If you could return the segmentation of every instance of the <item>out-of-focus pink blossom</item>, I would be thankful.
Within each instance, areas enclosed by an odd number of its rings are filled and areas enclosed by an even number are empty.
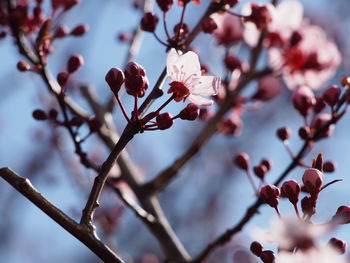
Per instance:
[[[273,76],[267,76],[265,77],[260,79],[258,83],[258,87],[256,93],[254,94],[252,98],[257,100],[266,101],[270,100],[277,96],[280,92],[281,88],[281,84],[279,79]]]
[[[285,82],[288,88],[293,89],[302,85],[306,85],[313,89],[318,89],[326,83],[334,74],[341,61],[340,54],[335,44],[327,39],[324,31],[320,27],[308,24],[304,24],[298,31],[301,38],[297,44],[283,48],[270,48],[269,53],[269,62],[273,69],[277,70],[281,70]]]
[[[300,28],[302,22],[303,12],[303,8],[300,2],[295,0],[288,0],[280,3],[275,9],[271,9],[271,22],[267,26],[268,31],[267,44],[272,45],[276,44],[280,45],[287,41],[292,36],[293,32]],[[259,38],[260,32],[254,23],[244,23],[244,39],[248,45],[252,46],[256,46]],[[242,13],[248,15],[251,11],[250,5],[247,5],[243,8]]]
[[[216,94],[220,84],[220,78],[215,76],[201,76],[201,68],[197,54],[191,51],[188,52],[180,56],[174,48],[169,53],[167,60],[167,74],[172,81],[169,88],[168,93],[172,93],[176,96],[174,101],[180,101],[187,98],[194,103],[198,105],[211,105],[214,101],[201,96],[211,96]]]
[[[227,13],[223,14],[219,14],[215,13],[211,17],[215,22],[217,26],[217,28],[213,33],[219,45],[231,45],[237,42],[242,39],[243,39],[243,24],[241,18],[232,15]]]

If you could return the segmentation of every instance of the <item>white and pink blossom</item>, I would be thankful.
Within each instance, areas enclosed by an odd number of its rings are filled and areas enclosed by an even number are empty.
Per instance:
[[[191,51],[181,55],[174,49],[171,49],[167,58],[167,74],[171,81],[168,93],[173,93],[174,99],[176,101],[184,100],[188,98],[190,101],[198,105],[211,105],[214,101],[205,97],[212,96],[216,94],[220,85],[220,78],[215,76],[202,76],[201,68],[197,54]]]

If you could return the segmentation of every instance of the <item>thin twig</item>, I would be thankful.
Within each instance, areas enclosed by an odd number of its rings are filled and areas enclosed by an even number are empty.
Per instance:
[[[58,224],[84,244],[93,252],[105,262],[118,263],[123,263],[122,259],[121,259],[107,246],[103,243],[92,233],[86,228],[80,225],[67,215],[54,205],[39,192],[34,188],[29,179],[20,176],[8,168],[0,168],[0,176],[5,180],[19,192],[29,200]]]

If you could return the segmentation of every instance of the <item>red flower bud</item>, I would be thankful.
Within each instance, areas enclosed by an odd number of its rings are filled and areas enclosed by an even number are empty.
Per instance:
[[[172,6],[173,4],[173,0],[156,0],[157,3],[159,7],[163,12],[167,12]]]
[[[333,216],[332,220],[339,224],[346,224],[350,223],[350,207],[348,206],[340,206],[337,210],[335,215]]]
[[[196,119],[199,115],[199,108],[196,104],[192,103],[190,103],[179,113],[179,117],[184,120],[190,120],[192,121]]]
[[[267,174],[267,169],[265,165],[257,165],[259,166],[254,166],[253,169],[255,175],[261,179],[264,179],[266,172]]]
[[[266,250],[261,253],[260,258],[264,263],[274,263],[275,261],[275,256],[273,252],[274,251],[268,250]]]
[[[30,70],[30,66],[27,62],[23,61],[19,61],[17,64],[17,69],[22,72]]]
[[[125,71],[124,69],[125,78],[129,78],[133,76],[141,75],[142,76],[146,76],[146,73],[143,67],[139,64],[135,62],[129,62],[126,66]]]
[[[248,21],[254,23],[259,30],[261,30],[267,26],[272,20],[271,12],[273,7],[272,5],[260,5],[253,3],[251,5],[251,13],[249,16],[245,17],[244,16],[244,21]]]
[[[49,114],[49,118],[53,120],[55,120],[56,119],[58,115],[58,111],[55,109],[50,109]]]
[[[157,15],[153,12],[146,12],[141,20],[141,29],[148,32],[154,32],[158,23],[159,19]]]
[[[234,56],[232,55],[227,55],[224,60],[226,67],[228,70],[233,71],[236,69],[242,70],[240,69],[242,69],[242,65],[240,60]]]
[[[63,87],[65,86],[67,82],[69,77],[69,73],[65,71],[58,73],[57,77],[57,81],[60,86]]]
[[[261,188],[260,193],[259,195],[262,201],[267,204],[274,208],[276,208],[277,207],[279,202],[278,200],[280,196],[280,190],[277,186],[271,185],[266,185]]]
[[[68,28],[67,26],[62,25],[60,26],[56,29],[54,37],[57,38],[63,38],[67,36],[68,34],[69,29]]]
[[[237,155],[236,155],[234,159],[234,163],[240,168],[243,170],[248,170],[250,165],[250,159],[248,154],[243,152],[242,152]]]
[[[301,139],[305,140],[309,139],[310,135],[311,132],[309,127],[308,126],[304,126],[300,128],[298,132],[299,135]]]
[[[89,30],[89,26],[87,25],[81,24],[83,25],[79,25],[74,28],[70,33],[70,35],[75,36],[79,36],[83,35]]]
[[[158,115],[156,118],[157,123],[160,130],[164,130],[170,128],[173,124],[174,120],[173,122],[172,116],[171,114],[167,112],[168,113],[163,113]]]
[[[141,75],[136,75],[125,79],[125,87],[128,94],[133,96],[142,97],[144,96],[149,84],[147,78]]]
[[[299,195],[301,191],[301,187],[299,183],[297,181],[293,180],[289,180],[289,181],[284,182],[281,188],[281,194],[283,197],[287,197],[292,204],[296,204],[297,203],[299,199]]]
[[[202,30],[204,33],[208,33],[210,34],[215,30],[218,28],[218,27],[215,21],[210,17],[207,18],[202,22],[201,27],[202,25]]]
[[[316,97],[316,102],[313,109],[315,113],[319,113],[320,112],[325,108],[326,104],[323,98],[321,97]]]
[[[309,216],[310,218],[314,213],[315,215],[316,209],[316,199],[309,196],[305,196],[301,201],[301,204],[302,210],[304,214]]]
[[[37,109],[33,111],[32,115],[35,120],[40,120],[38,121],[47,120],[48,117],[45,111],[38,109]]]
[[[346,242],[340,239],[334,237],[329,240],[328,244],[334,248],[340,253],[338,254],[344,254],[346,250],[346,244],[347,246]]]
[[[250,248],[251,252],[255,255],[259,257],[260,257],[261,253],[263,252],[263,248],[264,248],[262,244],[256,241],[255,241],[251,243]]]
[[[281,127],[283,128],[279,128],[276,133],[278,138],[283,141],[288,140],[290,138],[291,134],[291,132],[290,128],[286,127]]]
[[[67,65],[67,69],[69,73],[72,73],[78,70],[84,65],[84,61],[82,56],[80,55],[72,55],[69,59]]]
[[[189,34],[189,29],[187,25],[188,24],[182,23],[180,23],[176,25],[173,30],[176,37],[177,35],[181,41],[183,39],[187,36],[188,32]]]
[[[125,80],[124,74],[122,70],[118,68],[111,68],[107,73],[105,77],[105,80],[108,84],[114,94],[117,95],[121,87]]]
[[[262,159],[261,164],[262,166],[263,164],[266,168],[268,172],[269,171],[271,170],[273,165],[273,161],[269,159]]]
[[[294,91],[292,98],[293,104],[295,108],[299,111],[301,115],[306,116],[309,112],[311,108],[315,105],[316,101],[316,99],[312,90],[306,86],[301,86]]]
[[[336,163],[335,163],[332,161],[327,161],[323,163],[323,171],[329,173],[334,172],[336,169]]]
[[[321,188],[323,182],[323,178],[324,176],[322,172],[317,169],[313,168],[310,168],[306,169],[303,175],[302,180],[307,191],[308,192],[311,194],[315,194],[319,192]]]
[[[323,98],[326,103],[330,106],[334,106],[338,101],[341,91],[339,87],[336,85],[334,85],[329,88],[323,93]]]

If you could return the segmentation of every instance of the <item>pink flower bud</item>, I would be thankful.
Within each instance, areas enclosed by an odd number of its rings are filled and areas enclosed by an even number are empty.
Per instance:
[[[173,122],[172,115],[170,113],[166,112],[166,113],[159,114],[156,118],[157,123],[160,130],[164,130],[170,128],[173,124],[174,120]]]
[[[311,128],[316,132],[321,129],[328,123],[329,123],[332,118],[333,117],[329,114],[325,113],[321,113],[321,114],[316,115],[311,125]],[[333,123],[332,125],[329,125],[327,129],[322,132],[318,137],[319,138],[324,138],[328,137],[332,135],[335,127]]]
[[[159,19],[157,15],[153,12],[146,12],[141,20],[141,29],[148,32],[154,32],[158,23]]]
[[[79,36],[83,35],[89,30],[89,26],[87,25],[81,24],[83,25],[79,25],[74,28],[70,33],[70,35],[75,36]]]
[[[19,61],[17,64],[17,69],[22,72],[30,70],[30,66],[27,62],[23,61]]]
[[[56,29],[54,37],[57,38],[63,38],[67,36],[69,31],[68,27],[63,25],[60,26]]]
[[[300,185],[297,181],[293,180],[289,180],[289,181],[284,182],[281,188],[281,193],[283,197],[287,197],[292,204],[296,204],[297,203],[299,199],[299,195],[301,190],[301,186]]]
[[[192,121],[196,119],[199,115],[199,108],[196,104],[192,103],[190,103],[179,113],[179,117],[184,120],[190,120]]]
[[[275,77],[271,76],[266,76],[268,77],[261,78],[258,83],[258,87],[256,93],[254,94],[252,98],[256,100],[267,101],[272,99],[278,95],[279,95],[281,88],[281,84],[279,79]]]
[[[350,207],[348,206],[340,206],[337,210],[335,215],[333,216],[332,220],[339,224],[346,224],[350,223]]]
[[[276,133],[278,138],[283,141],[285,141],[289,139],[291,135],[291,129],[287,127],[281,127],[283,128],[279,128]]]
[[[334,85],[329,88],[323,93],[323,98],[326,103],[330,106],[334,106],[338,101],[341,91],[339,87],[336,85]]]
[[[108,84],[114,94],[117,95],[121,87],[125,80],[124,74],[122,70],[118,68],[111,68],[107,73],[105,77],[105,80]]]
[[[254,166],[253,169],[255,175],[261,179],[264,179],[266,172],[267,174],[267,169],[265,165],[256,165],[258,166]]]
[[[201,27],[202,25],[202,30],[204,33],[208,33],[210,34],[219,27],[217,25],[215,21],[215,20],[210,17],[209,17],[207,18],[202,22]]]
[[[67,82],[69,77],[69,73],[65,71],[61,71],[63,72],[58,73],[57,77],[57,81],[60,86],[63,87],[65,86]]]
[[[242,64],[240,60],[239,59],[232,55],[227,55],[224,60],[225,65],[228,70],[233,71],[236,69],[237,69],[241,70],[242,68]]]
[[[84,61],[82,56],[80,55],[72,55],[69,59],[67,65],[67,69],[69,73],[72,73],[78,70],[84,65]]]
[[[329,173],[331,173],[335,171],[336,169],[336,163],[332,161],[327,161],[323,163],[323,171]]]
[[[146,73],[143,67],[139,64],[135,62],[129,62],[126,66],[125,71],[124,69],[125,78],[129,78],[133,76],[141,75],[142,76],[146,76]]]
[[[241,169],[244,170],[248,170],[250,165],[250,159],[248,154],[243,152],[242,152],[238,154],[237,154],[234,159],[234,163]]]
[[[328,244],[334,248],[340,253],[338,254],[344,254],[346,250],[346,244],[347,246],[346,242],[340,239],[334,237],[329,240]]]
[[[294,91],[292,98],[293,104],[295,108],[299,111],[301,115],[306,116],[309,112],[311,108],[315,105],[316,101],[315,95],[314,94],[312,90],[306,86],[301,86]]]
[[[48,117],[53,120],[55,120],[56,119],[58,115],[58,111],[55,109],[50,109]]]
[[[310,168],[306,169],[303,175],[302,180],[307,191],[308,192],[311,194],[315,194],[319,192],[323,182],[323,177],[324,177],[323,173],[318,170],[318,169],[313,168]]]
[[[275,256],[273,252],[274,251],[268,250],[266,250],[261,253],[260,258],[263,262],[264,263],[274,263],[275,261]]]
[[[44,110],[37,109],[33,111],[32,115],[35,120],[44,121],[42,120],[47,120],[48,116],[47,116],[46,112],[42,111]]]
[[[277,186],[271,185],[266,185],[262,187],[260,191],[260,195],[259,195],[262,201],[267,204],[274,208],[275,208],[278,206],[280,194],[280,190]]]
[[[159,7],[163,12],[167,12],[172,6],[173,4],[173,0],[156,0],[157,3]]]
[[[263,252],[263,248],[264,248],[262,244],[256,241],[255,241],[251,243],[250,248],[251,252],[255,255],[259,257],[260,257],[261,253]]]

